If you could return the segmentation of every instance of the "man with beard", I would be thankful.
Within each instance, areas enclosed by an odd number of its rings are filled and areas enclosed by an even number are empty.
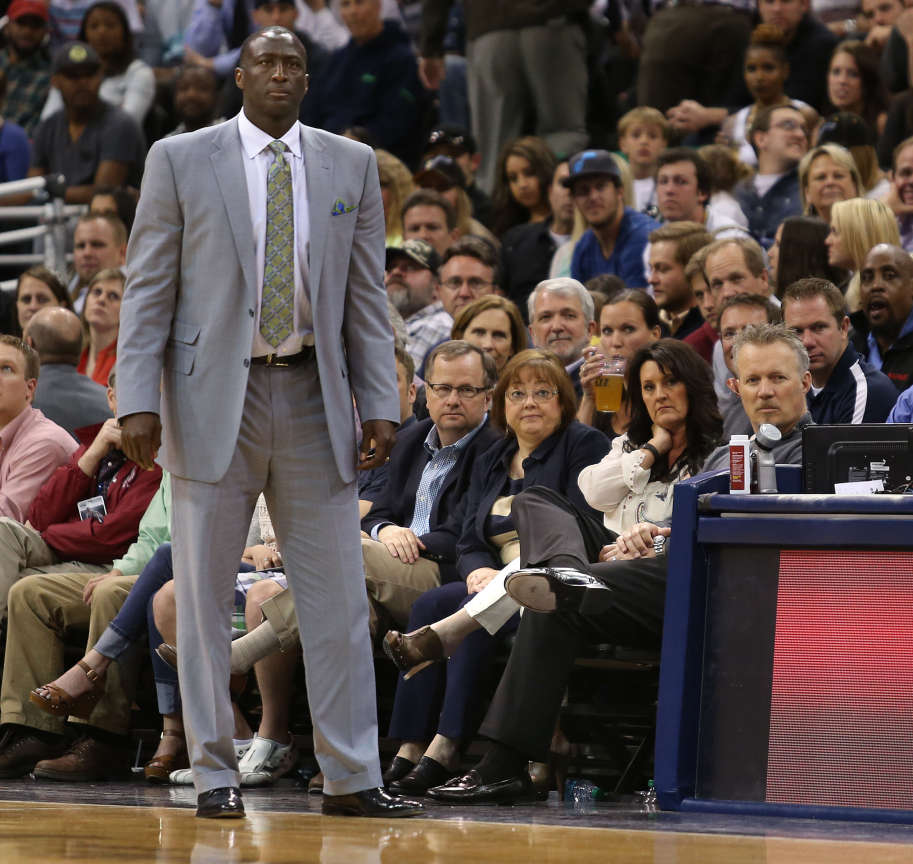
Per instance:
[[[48,28],[49,15],[47,5],[39,0],[13,0],[7,11],[8,22],[4,31],[6,45],[0,52],[0,68],[7,76],[7,90],[3,113],[4,118],[23,127],[30,136],[34,134],[50,87],[50,59],[45,44]]]
[[[619,276],[629,288],[644,288],[647,282],[643,257],[650,232],[660,226],[647,215],[625,206],[620,171],[613,157],[606,150],[587,150],[573,156],[569,161],[569,172],[563,183],[570,189],[574,202],[587,223],[588,229],[577,242],[571,264],[571,274],[574,279],[584,283],[594,276],[605,273]]]
[[[913,261],[902,248],[888,244],[878,244],[867,254],[860,272],[860,284],[862,308],[850,317],[854,328],[853,343],[858,352],[890,378],[899,390],[904,391],[913,384]]]
[[[194,131],[222,122],[223,118],[216,118],[217,104],[219,93],[219,82],[213,70],[201,66],[184,66],[178,74],[174,86],[174,109],[179,122],[171,135]]]
[[[438,276],[439,256],[429,243],[418,239],[405,240],[402,246],[387,248],[385,283],[389,299],[404,318],[408,338],[407,349],[416,366],[420,366],[429,349],[449,337],[453,322],[452,318],[438,298],[439,280]]]
[[[61,93],[64,106],[40,123],[34,135],[32,165],[29,175],[63,174],[66,181],[65,201],[69,204],[89,203],[95,186],[138,186],[146,150],[143,135],[133,118],[123,110],[102,100],[99,95],[103,72],[100,59],[92,47],[82,42],[72,42],[60,49],[54,60],[52,82]]]
[[[548,349],[558,356],[572,380],[578,399],[582,393],[579,377],[583,358],[583,351],[596,331],[593,298],[578,280],[565,277],[541,281],[533,291],[528,300],[529,327],[534,347]]]

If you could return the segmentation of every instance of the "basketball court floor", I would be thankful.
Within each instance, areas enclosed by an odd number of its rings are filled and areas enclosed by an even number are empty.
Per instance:
[[[823,864],[913,862],[913,826],[645,812],[639,802],[563,804],[554,797],[543,804],[511,808],[460,808],[429,805],[427,817],[402,820],[349,819],[320,816],[320,800],[285,780],[272,789],[245,791],[246,820],[196,820],[191,787],[154,788],[135,781],[100,784],[53,784],[26,779],[0,782],[0,864],[50,864],[54,862],[138,864],[234,864],[242,862],[321,862],[325,864],[399,864],[499,862],[561,862],[588,864]]]

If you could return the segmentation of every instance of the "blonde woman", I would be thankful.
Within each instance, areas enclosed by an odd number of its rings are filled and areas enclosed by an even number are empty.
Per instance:
[[[828,143],[816,147],[808,152],[802,159],[799,165],[799,183],[801,204],[805,215],[818,216],[829,224],[831,220],[831,208],[835,203],[862,196],[865,190],[857,166],[850,152],[840,145]]]
[[[846,291],[846,301],[850,314],[860,309],[859,277],[858,272],[866,256],[873,247],[881,243],[900,245],[899,229],[894,214],[884,202],[861,197],[835,203],[832,207],[830,231],[825,241],[828,251],[828,263],[833,267],[839,267],[854,271]]]
[[[378,148],[376,155],[385,217],[386,235],[386,247],[399,247],[402,243],[402,222],[401,213],[403,204],[415,188],[411,172],[404,163],[387,151]]]

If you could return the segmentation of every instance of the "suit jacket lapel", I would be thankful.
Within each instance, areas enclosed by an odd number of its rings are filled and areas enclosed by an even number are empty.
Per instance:
[[[256,254],[243,161],[244,156],[236,120],[224,125],[220,133],[215,139],[213,151],[210,157],[231,227],[241,266],[249,294],[255,297],[257,289],[256,266]]]
[[[315,311],[332,203],[331,196],[332,164],[323,143],[311,128],[301,125],[301,137],[306,173],[309,227],[309,258],[308,265],[311,306]]]

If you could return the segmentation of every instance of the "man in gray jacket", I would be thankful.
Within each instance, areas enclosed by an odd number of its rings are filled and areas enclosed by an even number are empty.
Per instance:
[[[87,376],[76,372],[82,349],[83,332],[79,319],[72,311],[62,307],[45,307],[37,312],[28,322],[22,337],[37,351],[41,362],[41,373],[32,406],[43,412],[45,416],[73,434],[76,429],[104,422],[111,417],[105,389]]]

